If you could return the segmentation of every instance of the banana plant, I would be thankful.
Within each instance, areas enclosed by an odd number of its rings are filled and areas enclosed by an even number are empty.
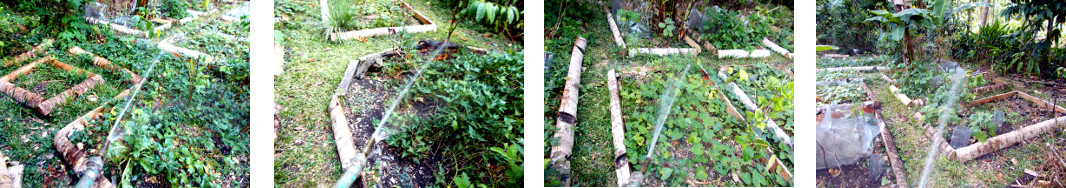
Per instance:
[[[465,8],[461,12],[461,13],[473,18],[475,21],[480,22],[484,21],[499,31],[510,33],[512,28],[511,26],[517,26],[516,29],[521,30],[523,24],[521,23],[523,11],[519,10],[518,6],[519,0],[500,0],[495,2],[484,0],[468,0],[459,5]]]
[[[922,28],[930,30],[944,29],[937,26],[946,24],[955,13],[976,7],[983,6],[990,6],[990,4],[977,2],[973,3],[966,3],[950,9],[951,4],[949,0],[937,0],[932,11],[921,8],[910,8],[894,13],[884,10],[870,10],[875,16],[867,19],[866,21],[876,21],[886,25],[891,31],[887,33],[887,37],[892,40],[897,41],[903,40],[908,61],[913,60],[914,54],[911,36],[914,34],[911,29],[918,29]]]

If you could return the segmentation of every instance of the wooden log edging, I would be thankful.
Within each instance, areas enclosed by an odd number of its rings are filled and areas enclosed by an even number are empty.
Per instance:
[[[557,131],[552,137],[558,140],[558,144],[551,147],[550,160],[552,164],[559,172],[561,182],[565,185],[570,186],[570,165],[568,159],[571,155],[574,142],[574,131],[573,129],[576,124],[577,116],[577,107],[579,96],[579,87],[581,76],[582,63],[584,55],[584,50],[587,43],[586,39],[582,37],[578,37],[575,42],[571,58],[566,81],[563,92],[556,122]]]
[[[986,155],[1019,143],[1025,140],[1029,140],[1043,134],[1054,131],[1066,126],[1066,116],[1053,118],[987,139],[986,142],[979,142],[961,148],[955,149],[951,146],[935,132],[936,130],[930,125],[923,125],[927,131],[926,136],[933,140],[937,140],[941,150],[944,150],[943,154],[954,160],[964,162],[975,159],[981,156]],[[969,108],[975,106],[992,102],[992,101],[1004,99],[1011,96],[1017,95],[1043,108],[1060,113],[1066,113],[1066,109],[1050,103],[1046,101],[1032,96],[1020,91],[1017,90],[976,100],[966,104],[964,108]]]
[[[102,76],[95,74],[56,60],[51,57],[46,57],[23,66],[16,70],[0,78],[0,92],[31,108],[44,115],[48,115],[58,106],[66,103],[70,97],[81,95],[95,87],[96,83],[103,82]],[[22,75],[30,73],[34,68],[43,63],[61,69],[68,71],[73,71],[87,74],[87,79],[72,87],[47,99],[40,95],[19,87],[10,82],[12,80]]]
[[[614,158],[615,170],[618,186],[624,186],[630,183],[628,181],[630,178],[630,168],[628,159],[626,155],[627,151],[624,142],[625,132],[621,105],[621,101],[619,95],[620,84],[614,69],[608,71],[608,87],[610,94],[610,96],[611,129],[614,147]]]
[[[990,138],[984,142],[980,142],[958,149],[953,159],[957,160],[961,162],[965,162],[976,158],[1005,148],[1021,142],[1027,140],[1034,138],[1039,135],[1059,129],[1066,125],[1066,116],[1046,120],[1042,122],[1024,127],[1023,128]]]
[[[211,64],[215,62],[216,58],[212,56],[202,52],[181,47],[179,47],[173,44],[174,40],[176,36],[172,36],[163,40],[158,43],[157,47],[165,51],[184,56],[190,58],[198,59],[202,59],[206,64]]]
[[[607,9],[607,18],[610,29],[613,35],[613,38],[617,46],[622,47],[620,48],[625,49],[627,48],[623,39],[621,35],[618,27],[611,12]]]
[[[338,95],[334,94],[331,98],[327,110],[329,113],[330,118],[335,141],[337,148],[339,158],[343,169],[347,169],[355,160],[357,152],[352,137],[353,135],[349,126],[347,118],[345,115],[343,106],[340,102]]]
[[[793,54],[786,49],[778,45],[772,41],[767,38],[763,37],[765,38],[761,42],[768,48],[786,57],[786,58],[793,59]]]
[[[761,49],[751,50],[751,51],[739,49],[727,49],[723,50],[718,50],[717,53],[718,58],[761,58],[770,57],[773,53],[769,50]]]
[[[879,110],[876,115],[876,117],[879,121],[879,126],[881,130],[882,141],[888,155],[890,164],[892,167],[893,175],[895,176],[897,187],[904,188],[910,187],[906,180],[906,175],[904,172],[904,167],[902,161],[899,156],[893,140],[893,136],[891,132],[887,129],[886,123],[883,121],[883,117]]]
[[[71,122],[57,132],[53,140],[54,146],[59,153],[61,158],[75,174],[81,174],[87,170],[88,154],[84,151],[76,147],[69,139],[75,130],[84,130],[85,126],[93,119],[100,117],[101,116],[105,106],[100,106]],[[101,175],[97,177],[93,187],[101,188],[111,188],[115,187],[106,176],[99,172]],[[116,98],[120,98],[120,96],[116,96]]]
[[[746,93],[742,90],[735,83],[731,82],[726,84],[737,97],[740,102],[753,111],[761,114],[762,110],[750,99]],[[767,119],[765,127],[773,130],[775,136],[783,142],[790,146],[794,146],[791,137],[786,133],[771,119]],[[728,79],[728,77],[723,70],[718,71],[718,75],[722,80]]]
[[[81,48],[77,46],[75,46],[68,49],[68,53],[76,55],[80,55],[85,54],[93,57],[91,61],[93,65],[113,71],[122,71],[132,76],[128,82],[129,83],[135,85],[140,83],[142,77],[128,69],[114,65],[110,61],[105,58],[96,55]]]
[[[891,69],[887,67],[873,66],[862,66],[858,67],[840,67],[830,68],[818,69],[817,72],[831,72],[850,71],[878,71],[887,70]]]
[[[411,25],[395,27],[386,27],[374,28],[352,31],[338,32],[329,34],[329,40],[336,41],[356,39],[360,39],[382,35],[389,35],[397,32],[416,33],[430,32],[437,31],[437,25],[431,20],[426,17],[420,12],[414,9],[407,3],[401,0],[404,9],[412,12],[412,15],[424,25]],[[329,9],[328,0],[320,0],[322,18],[322,22],[329,23],[330,10]]]

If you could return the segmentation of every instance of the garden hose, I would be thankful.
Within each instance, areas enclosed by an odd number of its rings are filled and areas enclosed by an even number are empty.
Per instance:
[[[103,162],[101,157],[97,156],[92,156],[94,157],[90,157],[86,164],[87,168],[83,173],[79,181],[75,184],[74,188],[92,188],[94,183],[99,176],[103,166]]]

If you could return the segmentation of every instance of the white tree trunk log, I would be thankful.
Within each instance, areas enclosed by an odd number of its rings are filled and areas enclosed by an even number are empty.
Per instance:
[[[626,147],[624,143],[625,132],[622,111],[621,103],[619,95],[620,84],[613,69],[608,72],[608,86],[610,93],[611,128],[614,145],[614,157],[615,171],[617,178],[618,186],[622,186],[627,185],[630,175],[630,168],[626,153]]]
[[[889,70],[889,68],[887,67],[871,66],[865,66],[861,67],[842,67],[832,68],[818,69],[817,72],[831,72],[850,71],[876,71]]]
[[[613,38],[617,46],[619,46],[623,48],[623,49],[627,49],[624,41],[621,35],[618,27],[611,12],[608,9],[607,13],[608,21],[611,31],[613,35]]]
[[[560,107],[556,123],[557,131],[552,137],[558,140],[558,144],[551,147],[550,160],[555,168],[558,169],[562,178],[560,178],[564,185],[570,185],[569,179],[570,173],[570,165],[568,159],[572,153],[574,138],[574,128],[577,118],[577,107],[579,96],[579,87],[581,76],[583,56],[587,41],[582,37],[578,37],[575,42],[568,70],[567,78],[562,95]]]
[[[633,49],[629,49],[629,56],[634,56],[640,54],[647,54],[659,56],[680,55],[695,57],[698,53],[699,50],[696,48],[637,48]]]
[[[763,58],[768,57],[772,54],[770,50],[754,50],[750,51],[737,49],[728,49],[726,50],[718,50],[717,53],[718,58]]]
[[[786,49],[778,45],[771,41],[767,38],[763,38],[765,39],[761,42],[768,48],[786,57],[787,58],[792,59],[793,57],[792,53],[790,52]]]
[[[731,82],[727,84],[731,89],[734,94],[738,96],[738,100],[743,104],[749,109],[762,115],[762,110],[750,99],[746,93],[742,90],[734,83]],[[792,137],[786,134],[773,120],[767,118],[765,127],[772,129],[776,137],[790,146],[794,146],[791,138]],[[724,71],[719,71],[719,77],[724,80],[728,78]]]

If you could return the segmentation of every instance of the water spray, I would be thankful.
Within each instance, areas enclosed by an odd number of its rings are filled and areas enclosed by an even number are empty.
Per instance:
[[[640,182],[642,182],[644,178],[644,173],[646,173],[653,158],[654,149],[657,143],[657,139],[661,133],[663,125],[670,113],[681,86],[686,81],[685,77],[692,64],[688,64],[679,75],[679,77],[672,80],[673,85],[668,85],[666,92],[660,95],[659,109],[653,130],[652,138],[649,144],[649,148],[643,162],[640,170],[632,174],[627,187],[641,187]]]
[[[942,142],[943,140],[940,135],[944,128],[950,114],[948,114],[949,110],[952,106],[948,106],[948,108],[943,108],[939,110],[941,114],[938,119],[938,127],[932,142],[930,144],[929,150],[926,159],[922,175],[918,187],[922,188],[926,187],[927,182],[933,166],[933,162],[936,158],[938,150],[938,143]],[[955,102],[959,96],[957,94],[963,82],[965,76],[965,72],[960,68],[956,68],[952,70],[954,72],[952,85],[950,91],[951,95],[949,95],[944,105],[955,105]]]

